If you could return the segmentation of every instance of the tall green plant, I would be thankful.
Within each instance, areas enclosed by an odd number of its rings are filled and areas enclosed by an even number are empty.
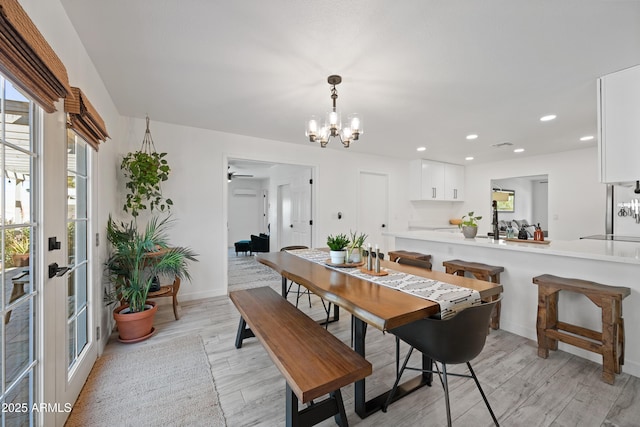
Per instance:
[[[143,232],[139,232],[133,222],[127,223],[122,222],[116,223],[110,215],[107,226],[107,238],[113,248],[113,252],[106,262],[106,268],[111,280],[115,286],[115,293],[118,298],[129,304],[131,312],[143,311],[150,287],[155,276],[162,275],[176,276],[182,279],[190,280],[188,261],[197,261],[195,253],[188,247],[169,247],[166,230],[171,221],[167,218],[161,220],[152,217]]]

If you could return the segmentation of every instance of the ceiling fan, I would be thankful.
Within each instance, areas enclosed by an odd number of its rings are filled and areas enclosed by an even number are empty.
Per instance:
[[[253,177],[253,175],[247,174],[239,174],[235,172],[230,171],[230,167],[228,165],[228,182],[230,182],[233,178],[242,177]]]

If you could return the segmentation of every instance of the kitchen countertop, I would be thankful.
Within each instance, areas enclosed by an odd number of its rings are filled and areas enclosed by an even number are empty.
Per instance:
[[[494,239],[478,236],[474,239],[465,239],[461,233],[455,233],[421,230],[412,230],[414,231],[388,232],[384,235],[399,238],[410,239],[479,247],[490,249],[516,251],[558,256],[615,262],[640,265],[640,243],[599,240],[557,240],[549,239],[549,245],[521,242],[508,242],[501,239],[496,243]]]

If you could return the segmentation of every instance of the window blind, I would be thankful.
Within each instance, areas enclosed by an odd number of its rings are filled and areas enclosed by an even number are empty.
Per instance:
[[[0,0],[0,72],[23,90],[48,113],[56,111],[54,103],[60,99],[72,96],[66,69],[61,61],[25,12],[16,0]]]
[[[65,110],[68,114],[68,126],[75,131],[93,147],[97,151],[101,141],[105,141],[109,137],[103,120],[89,101],[84,93],[78,87],[71,87],[73,98],[65,98],[64,106]]]

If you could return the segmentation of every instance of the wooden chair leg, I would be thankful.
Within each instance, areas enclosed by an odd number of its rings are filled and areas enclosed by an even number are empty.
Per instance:
[[[610,384],[614,384],[616,368],[616,361],[614,349],[616,345],[614,341],[617,336],[617,331],[614,331],[618,319],[614,319],[614,304],[611,298],[603,297],[601,302],[602,316],[602,347],[603,365],[602,380]]]
[[[557,350],[558,341],[547,337],[545,330],[555,328],[557,324],[557,312],[558,290],[548,288],[543,286],[539,286],[538,293],[537,335],[538,345],[538,357],[547,358],[549,354],[549,350]]]
[[[173,304],[173,308],[174,316],[176,320],[179,320],[180,317],[178,313],[177,307],[178,305],[177,296],[174,292],[173,298],[172,296]]]

